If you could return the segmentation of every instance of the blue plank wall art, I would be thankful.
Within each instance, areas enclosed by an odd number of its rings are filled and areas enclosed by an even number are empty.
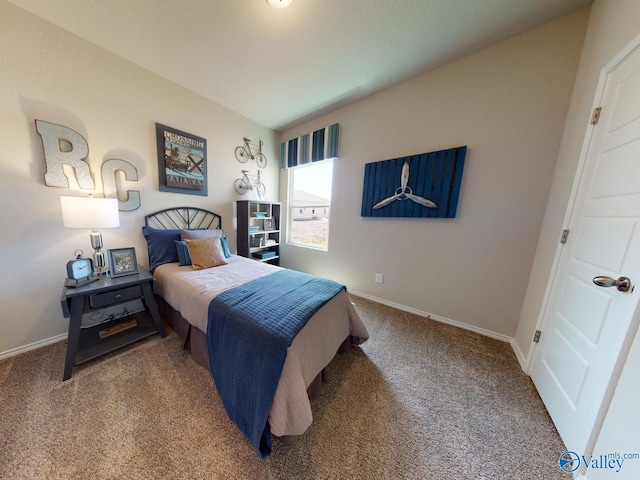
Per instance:
[[[455,148],[366,164],[365,169],[361,216],[366,217],[384,217],[455,218],[467,146]]]

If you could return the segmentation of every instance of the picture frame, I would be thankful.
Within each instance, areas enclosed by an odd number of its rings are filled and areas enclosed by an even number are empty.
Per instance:
[[[129,247],[125,248],[108,249],[108,257],[110,269],[110,277],[115,278],[138,273],[138,266],[135,247]]]
[[[264,229],[265,231],[269,231],[274,230],[274,226],[273,219],[272,217],[266,217],[268,218],[264,218]]]
[[[264,238],[261,234],[260,236],[251,236],[250,239],[250,248],[256,248],[263,247],[264,245]]]
[[[159,191],[207,196],[208,192],[207,173],[207,142],[204,138],[170,127],[156,123],[156,134],[159,180]]]

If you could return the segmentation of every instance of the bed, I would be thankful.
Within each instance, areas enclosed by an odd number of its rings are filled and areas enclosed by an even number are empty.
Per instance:
[[[180,207],[146,214],[143,232],[148,246],[150,270],[158,282],[156,291],[161,311],[189,349],[194,360],[211,372],[228,414],[249,440],[261,458],[268,457],[272,449],[271,434],[281,438],[288,444],[312,425],[311,399],[321,393],[322,382],[327,380],[327,367],[336,354],[368,340],[368,332],[349,299],[345,287],[334,282],[231,254],[222,229],[221,217],[213,212],[198,208]]]

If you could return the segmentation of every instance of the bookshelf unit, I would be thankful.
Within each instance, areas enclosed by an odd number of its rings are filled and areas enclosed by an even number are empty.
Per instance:
[[[237,254],[259,261],[267,262],[274,265],[279,265],[281,232],[280,228],[281,210],[281,203],[249,200],[237,200]]]

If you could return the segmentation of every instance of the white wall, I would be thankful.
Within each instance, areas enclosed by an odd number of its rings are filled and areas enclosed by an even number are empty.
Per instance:
[[[596,0],[592,6],[589,22],[555,172],[528,287],[515,340],[522,353],[528,358],[532,357],[531,339],[540,316],[544,293],[557,248],[569,197],[576,173],[576,169],[598,82],[602,68],[640,34],[640,3],[636,0]],[[640,423],[640,388],[637,383],[640,370],[640,340],[637,334],[594,450],[594,455],[613,453],[640,453],[640,436],[637,428]],[[627,463],[619,473],[594,469],[587,471],[587,479],[594,480],[614,478],[622,480],[639,478],[640,460],[634,460]]]
[[[341,125],[340,158],[335,164],[329,252],[320,252],[292,246],[282,247],[283,265],[339,280],[351,290],[506,338],[514,336],[540,229],[589,12],[583,9],[366,99],[284,132],[280,139],[286,140],[336,122]],[[360,214],[364,169],[366,163],[459,146],[469,146],[456,219],[361,218]],[[374,284],[374,273],[384,273],[384,284]],[[281,175],[281,197],[285,199],[286,174]]]
[[[85,195],[76,188],[59,188],[44,185],[45,166],[41,141],[35,129],[35,118],[61,124],[79,132],[89,143],[89,163],[97,187],[96,196],[102,196],[100,167],[105,159],[119,158],[131,163],[138,169],[139,181],[129,187],[141,191],[141,209],[120,214],[120,228],[103,230],[105,248],[136,246],[139,262],[146,265],[146,247],[140,231],[144,214],[170,206],[192,205],[211,209],[223,215],[223,226],[235,246],[233,226],[234,181],[245,167],[235,160],[234,147],[242,143],[242,136],[264,140],[269,166],[263,179],[269,198],[276,199],[278,188],[278,147],[274,132],[103,50],[4,1],[0,0],[0,161],[1,232],[0,237],[0,357],[65,334],[69,323],[63,318],[59,302],[66,263],[78,247],[90,255],[89,231],[64,229],[58,199],[62,195]],[[159,192],[155,131],[155,121],[206,138],[208,142],[208,197]]]

